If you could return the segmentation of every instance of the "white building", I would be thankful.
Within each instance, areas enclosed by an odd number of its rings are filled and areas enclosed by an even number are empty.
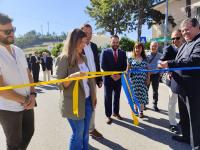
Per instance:
[[[186,5],[186,0],[168,0],[168,12],[169,16],[171,15],[175,19],[175,23],[177,24],[175,28],[171,28],[173,27],[169,24],[168,26],[169,36],[172,31],[173,30],[179,28],[180,23],[185,19],[187,18],[187,15],[185,11]],[[198,0],[191,0],[191,16],[194,17],[198,18],[199,22],[200,20],[200,1]],[[164,37],[164,23],[160,25],[156,25],[152,26],[152,38]],[[155,4],[154,9],[158,10],[163,13],[165,13],[165,9],[166,3],[165,5],[165,0],[154,0],[155,2]]]

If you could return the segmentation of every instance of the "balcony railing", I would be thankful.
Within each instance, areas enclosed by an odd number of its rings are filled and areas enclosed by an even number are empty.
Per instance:
[[[152,6],[158,5],[159,4],[165,2],[165,0],[151,0],[152,2]]]

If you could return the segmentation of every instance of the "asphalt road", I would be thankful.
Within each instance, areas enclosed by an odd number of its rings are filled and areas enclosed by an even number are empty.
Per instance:
[[[168,96],[168,92],[166,87],[162,84],[160,84],[159,93],[159,102],[158,106],[161,110],[159,113],[155,112],[151,109],[152,105],[152,92],[150,89],[148,110],[144,111],[145,118],[139,119],[140,123],[139,126],[134,126],[131,117],[131,112],[125,96],[123,90],[122,90],[120,102],[120,115],[125,118],[121,121],[115,119],[111,125],[106,125],[106,118],[104,112],[104,103],[103,94],[104,96],[103,88],[99,89],[97,94],[98,100],[96,111],[96,128],[103,134],[104,138],[102,139],[94,139],[90,137],[90,149],[95,150],[161,150],[167,150],[171,149],[180,150],[189,150],[190,146],[185,144],[176,142],[171,139],[171,137],[173,134],[168,131],[168,126],[169,126],[167,110]],[[59,98],[60,96],[59,91],[56,86],[52,85],[43,86],[37,87],[38,95],[37,100],[38,106],[35,110],[35,132],[31,142],[27,150],[64,150],[68,149],[69,140],[71,133],[71,129],[66,119],[61,117],[59,110]],[[6,150],[5,138],[1,126],[0,129],[0,150]]]

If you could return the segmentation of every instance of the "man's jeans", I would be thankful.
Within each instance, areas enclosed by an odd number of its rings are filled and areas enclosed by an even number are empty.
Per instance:
[[[73,132],[71,137],[70,142],[69,149],[72,150],[88,150],[89,134],[89,129],[90,121],[92,113],[92,107],[90,97],[88,97],[87,99],[86,97],[85,110],[85,118],[80,120],[76,120],[68,119],[68,120]]]
[[[7,149],[8,150],[26,150],[34,132],[34,113],[33,109],[30,110],[18,112],[14,112],[10,111],[0,110],[0,124],[1,124],[6,137]]]

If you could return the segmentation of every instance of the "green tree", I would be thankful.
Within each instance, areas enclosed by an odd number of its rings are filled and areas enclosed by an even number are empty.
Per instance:
[[[142,25],[147,24],[149,28],[154,24],[160,24],[164,22],[165,15],[163,14],[159,11],[153,9],[153,5],[152,1],[148,0],[90,0],[90,6],[86,6],[86,11],[96,22],[97,29],[101,28],[112,35],[115,34],[121,34],[126,31],[130,32],[137,29],[138,31],[138,38],[137,36],[138,41],[139,41],[142,31]],[[172,25],[172,27],[176,25],[172,16],[169,16],[168,20]]]
[[[152,1],[148,0],[129,0],[132,1],[132,6],[134,10],[133,17],[134,29],[137,29],[137,40],[138,42],[141,36],[142,30],[142,25],[147,24],[149,29],[151,26],[155,24],[159,24],[163,23],[165,18],[165,14],[162,14],[161,12],[154,9],[153,10],[153,5]],[[176,26],[176,22],[175,24],[174,19],[172,16],[169,16],[168,19],[168,21],[173,27]]]
[[[132,10],[129,4],[129,0],[90,0],[90,6],[88,6],[86,7],[86,11],[90,16],[92,18],[96,21],[96,25],[97,29],[103,29],[107,32],[108,32],[112,35],[116,34],[120,34],[126,31],[127,31],[128,28],[132,26],[131,18],[132,16]]]
[[[23,35],[20,35],[22,36],[16,38],[15,40],[15,44],[21,48],[25,48],[34,46],[35,45],[40,45],[45,42],[61,42],[66,39],[66,35],[63,31],[60,36],[55,33],[46,35],[41,35],[41,34],[36,32],[35,30],[32,30],[28,32]]]
[[[135,43],[133,42],[135,41],[128,39],[130,38],[124,37],[123,36],[120,40],[120,48],[125,51],[132,51]]]
[[[59,44],[54,44],[56,45],[52,48],[51,53],[53,56],[57,57],[62,50],[63,48],[63,43],[57,43]]]

